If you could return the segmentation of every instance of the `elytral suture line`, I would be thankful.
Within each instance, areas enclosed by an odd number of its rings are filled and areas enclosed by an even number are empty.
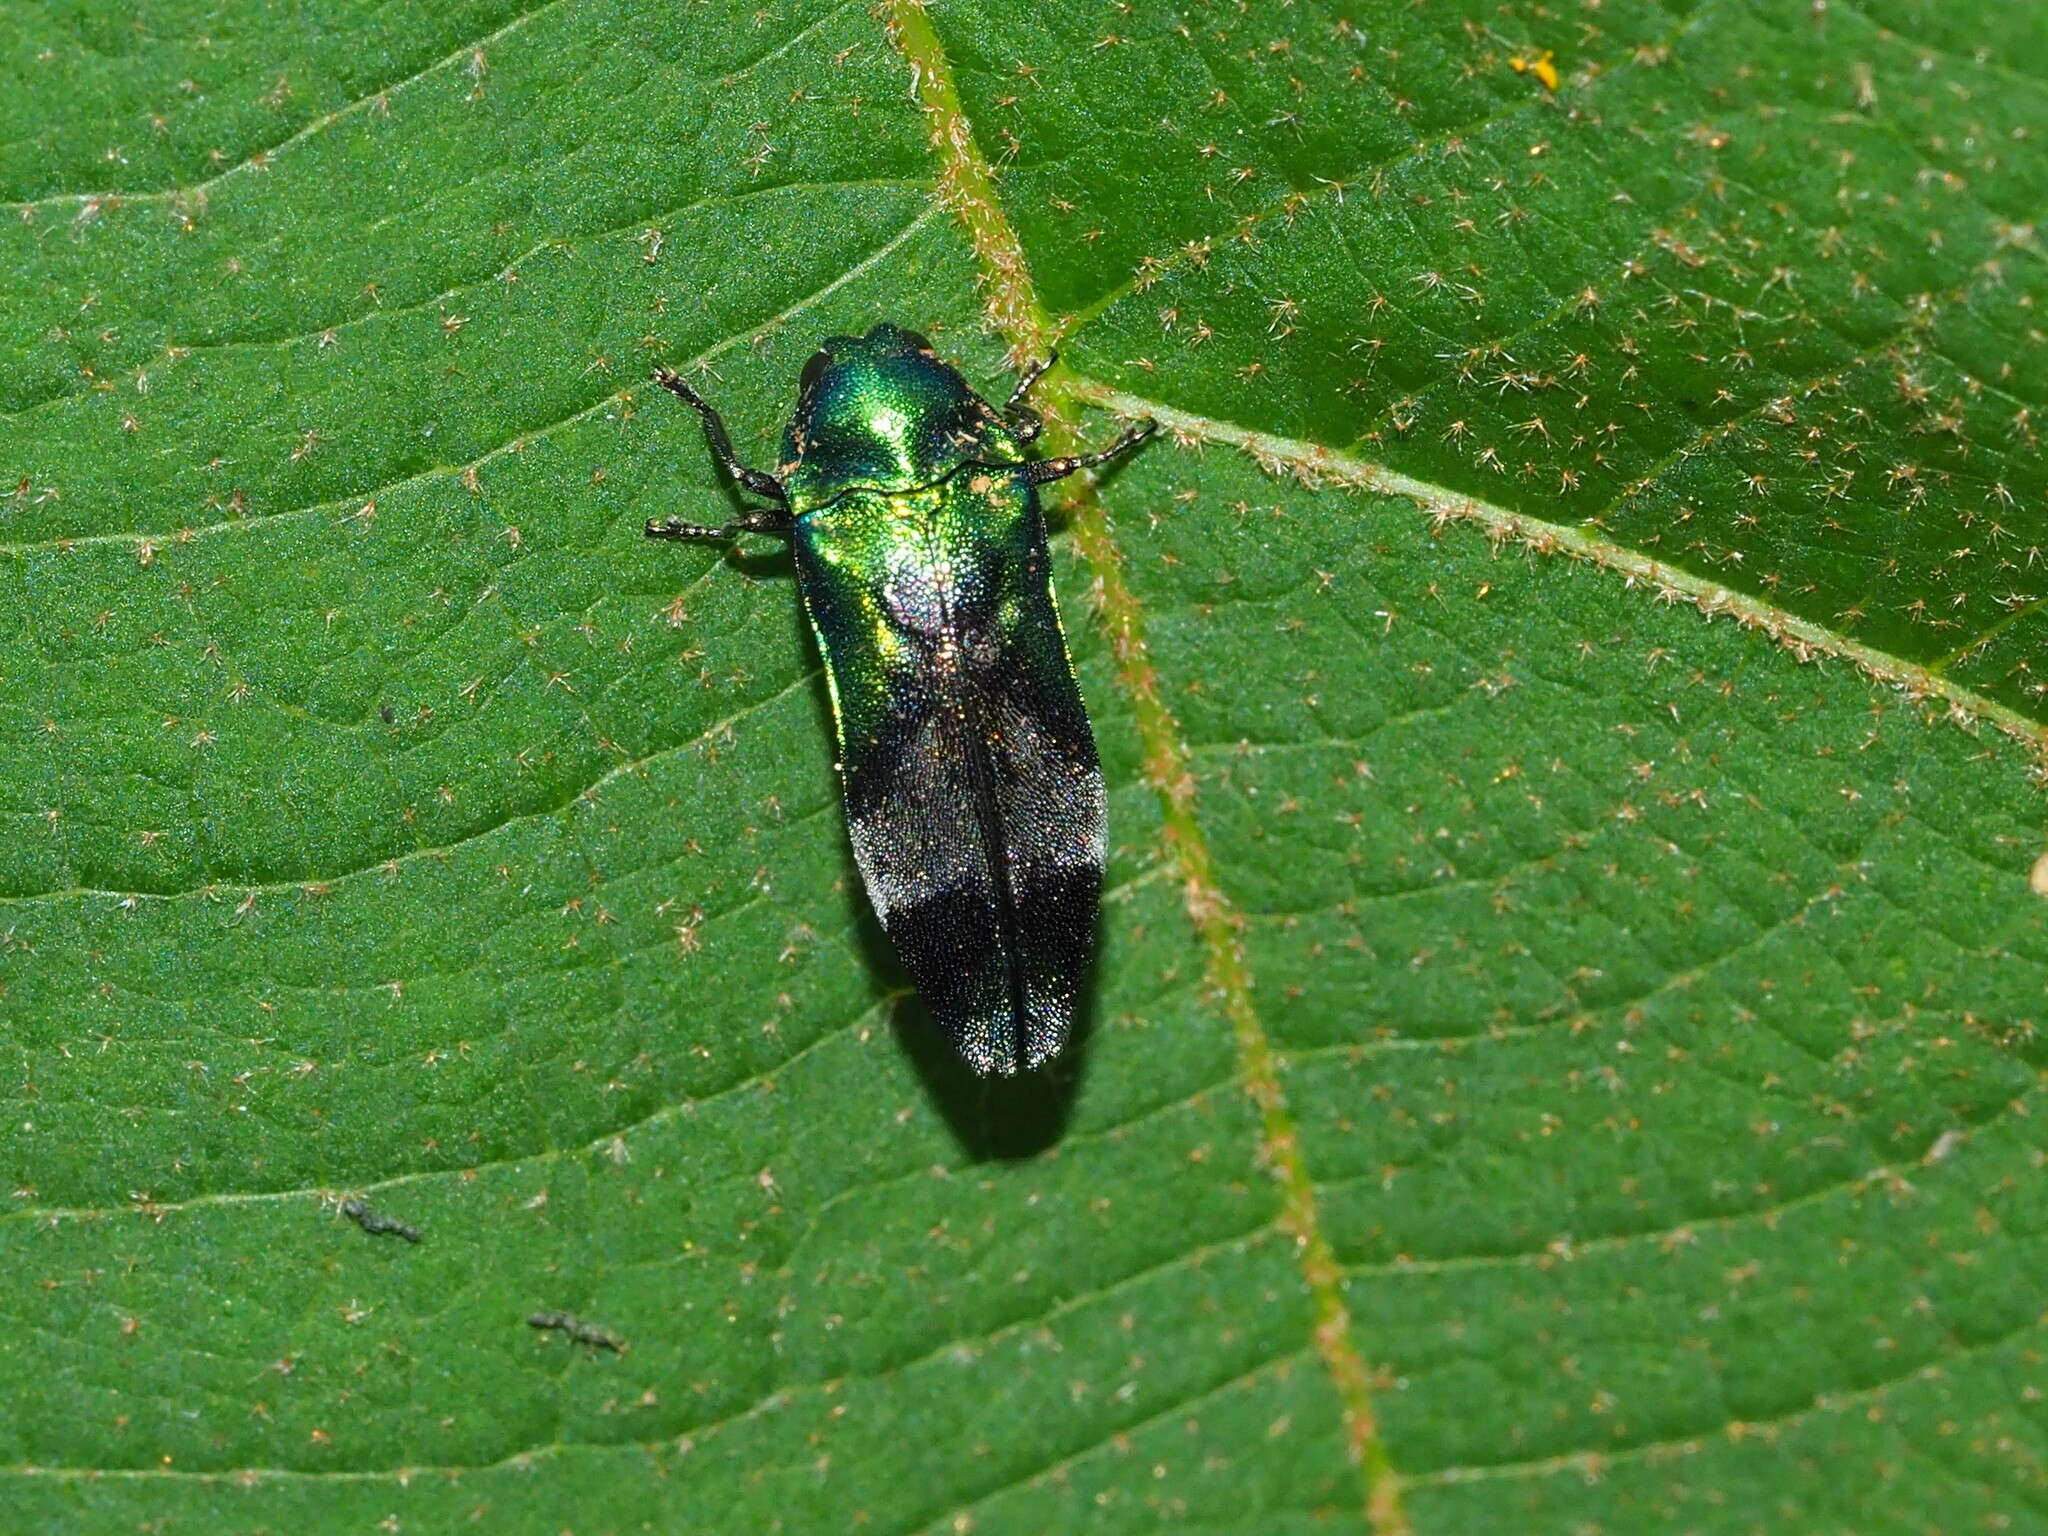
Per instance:
[[[1262,1119],[1261,1158],[1280,1184],[1283,1224],[1293,1239],[1315,1316],[1313,1344],[1340,1401],[1348,1455],[1364,1477],[1364,1513],[1373,1536],[1410,1536],[1399,1480],[1381,1435],[1373,1400],[1373,1371],[1362,1355],[1342,1289],[1342,1272],[1322,1223],[1299,1135],[1281,1084],[1276,1056],[1254,1005],[1238,915],[1217,881],[1212,855],[1195,813],[1196,782],[1188,749],[1166,702],[1145,640],[1142,608],[1124,575],[1124,559],[1092,481],[1079,481],[1067,500],[1067,518],[1077,547],[1093,574],[1091,604],[1109,641],[1120,685],[1132,706],[1149,779],[1160,799],[1168,850],[1205,956],[1205,981],[1233,1030],[1241,1075]],[[892,43],[911,68],[913,92],[929,123],[931,148],[938,165],[934,197],[960,221],[978,261],[987,318],[1019,364],[1047,357],[1059,330],[1038,299],[1021,242],[1003,208],[996,180],[961,103],[948,56],[921,0],[879,0],[878,11]],[[1039,397],[1051,451],[1062,455],[1083,450],[1075,425],[1080,392],[1056,369]]]

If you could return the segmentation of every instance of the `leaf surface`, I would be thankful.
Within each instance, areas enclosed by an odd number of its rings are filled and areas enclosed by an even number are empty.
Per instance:
[[[0,912],[8,1209],[0,1215],[0,1500],[23,1529],[963,1531],[1961,1530],[2042,1508],[2040,1080],[2042,625],[2043,22],[2021,5],[1368,6],[539,4],[392,8],[331,2],[285,16],[15,5],[0,36]],[[977,1084],[946,1061],[865,910],[838,815],[821,682],[783,556],[646,544],[645,518],[730,507],[692,417],[643,382],[654,361],[692,372],[762,463],[817,339],[882,318],[917,324],[997,395],[1006,356],[1062,350],[1045,395],[1061,450],[1151,413],[1163,438],[1095,483],[1066,482],[1059,590],[1110,784],[1112,849],[1091,1036],[1058,1082]],[[615,1357],[526,1324],[566,1310],[627,1340]],[[423,1232],[416,1246],[341,1218],[346,1194]]]

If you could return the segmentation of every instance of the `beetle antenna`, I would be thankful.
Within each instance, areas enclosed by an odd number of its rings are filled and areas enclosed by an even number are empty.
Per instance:
[[[1042,432],[1044,424],[1041,412],[1025,403],[1025,398],[1034,385],[1059,358],[1056,350],[1022,374],[1000,413],[1010,432],[1020,444],[1028,444],[1036,440]]]

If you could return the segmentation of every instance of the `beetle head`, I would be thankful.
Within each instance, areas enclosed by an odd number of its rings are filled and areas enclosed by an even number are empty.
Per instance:
[[[829,337],[802,370],[796,408],[785,434],[781,475],[795,511],[818,506],[851,487],[867,487],[894,492],[929,486],[968,461],[1009,462],[1021,456],[1000,415],[972,389],[958,371],[938,357],[924,336],[883,322],[861,337]]]

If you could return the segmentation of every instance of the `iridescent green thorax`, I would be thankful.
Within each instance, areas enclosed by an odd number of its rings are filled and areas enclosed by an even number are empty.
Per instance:
[[[1018,646],[1031,651],[1034,665],[1061,673],[1067,669],[1057,615],[1049,599],[1049,566],[1036,496],[1020,469],[986,469],[976,466],[921,490],[889,493],[855,490],[800,519],[794,536],[798,570],[821,650],[833,663],[828,676],[842,730],[856,748],[877,736],[906,690],[972,670],[976,643]]]
[[[779,477],[785,487],[790,511],[798,518],[856,487],[897,493],[933,485],[968,463],[1011,464],[1023,459],[1022,449],[1003,420],[920,335],[883,322],[861,337],[829,337],[801,374],[798,404],[785,433]]]

